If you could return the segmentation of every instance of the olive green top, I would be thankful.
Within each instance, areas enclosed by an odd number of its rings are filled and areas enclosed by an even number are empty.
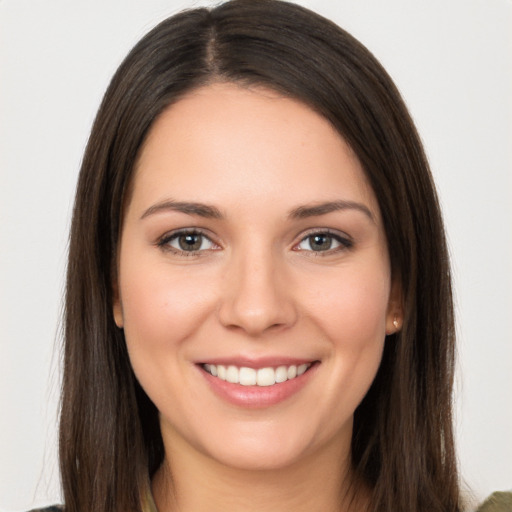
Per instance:
[[[512,512],[512,491],[508,492],[496,492],[491,495],[485,502],[480,505],[476,512]]]

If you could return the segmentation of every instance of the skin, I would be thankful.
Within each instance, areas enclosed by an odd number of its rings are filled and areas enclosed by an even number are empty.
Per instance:
[[[167,458],[153,480],[153,492],[160,512],[219,510],[347,510],[347,488],[353,482],[350,472],[350,445],[354,412],[376,375],[387,334],[394,332],[401,315],[398,286],[392,282],[386,239],[376,198],[354,153],[328,122],[305,105],[262,88],[247,89],[231,84],[214,84],[194,91],[167,109],[155,122],[142,149],[135,172],[132,194],[126,207],[120,247],[114,316],[118,326],[124,329],[130,359],[137,378],[158,409]],[[294,357],[317,362],[305,385],[285,400],[267,407],[244,407],[227,402],[211,389],[198,362],[235,357]],[[199,251],[183,253],[175,231],[193,228],[204,233]],[[289,215],[298,209],[336,201],[350,202],[351,207],[305,216]],[[202,216],[197,208],[183,212],[169,206],[169,201],[206,204],[217,209],[222,218]],[[312,234],[323,234],[321,250],[312,250]]]

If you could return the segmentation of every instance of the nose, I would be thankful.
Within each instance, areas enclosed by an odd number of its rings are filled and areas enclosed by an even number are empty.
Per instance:
[[[226,328],[242,330],[250,336],[255,337],[263,334],[267,331],[281,329],[292,326],[296,322],[297,312],[293,297],[293,287],[282,264],[280,265],[271,254],[259,250],[252,253],[247,253],[231,260],[223,284],[222,297],[219,312],[219,320]]]

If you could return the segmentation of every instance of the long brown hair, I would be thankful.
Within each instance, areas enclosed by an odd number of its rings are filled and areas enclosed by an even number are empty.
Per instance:
[[[141,510],[151,477],[163,460],[164,453],[156,408],[138,384],[130,365],[122,331],[116,327],[111,313],[122,210],[139,150],[157,115],[192,89],[217,81],[263,85],[305,103],[329,120],[357,154],[378,199],[387,237],[392,269],[402,286],[404,322],[402,331],[387,338],[381,366],[373,385],[355,413],[352,458],[353,470],[371,489],[371,511],[444,512],[461,510],[452,429],[451,400],[454,360],[454,327],[449,264],[441,215],[430,171],[416,129],[392,80],[368,50],[340,27],[303,7],[275,0],[233,0],[210,10],[203,8],[186,11],[163,21],[136,45],[114,75],[97,115],[83,161],[78,184],[71,231],[66,294],[64,375],[60,435],[60,455],[63,490],[67,512],[124,512]]]

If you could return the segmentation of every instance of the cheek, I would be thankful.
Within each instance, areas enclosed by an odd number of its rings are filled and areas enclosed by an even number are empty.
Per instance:
[[[200,287],[201,278],[193,276],[184,269],[172,270],[167,266],[161,264],[143,265],[134,258],[134,265],[128,258],[121,270],[120,290],[126,341],[134,369],[137,365],[139,359],[152,359],[160,352],[164,353],[170,349],[179,350],[183,341],[190,337],[201,323],[211,301],[211,295],[203,283]]]
[[[329,386],[333,396],[337,396],[342,389],[346,402],[338,406],[344,409],[342,414],[353,412],[368,390],[375,376],[381,361],[386,333],[386,319],[390,289],[390,277],[386,266],[378,265],[371,265],[363,272],[356,268],[339,274],[339,276],[325,281],[322,288],[323,293],[316,294],[315,301],[309,303],[315,325],[320,328],[330,343],[330,356],[326,361],[331,366]]]
[[[366,342],[370,343],[376,339],[381,340],[385,337],[386,319],[390,289],[390,278],[386,268],[378,267],[370,267],[370,271],[362,272],[356,268],[352,269],[324,282],[321,292],[317,294],[311,308],[317,312],[317,317],[329,331],[333,339],[341,338],[346,343],[358,346]]]
[[[385,321],[389,288],[386,282],[378,278],[362,287],[360,281],[346,280],[338,285],[343,288],[343,292],[334,290],[326,299],[330,298],[330,306],[324,327],[331,341],[331,356],[328,360],[330,377],[325,387],[326,396],[333,397],[333,402],[326,405],[333,415],[327,418],[325,424],[335,431],[338,427],[337,418],[352,418],[355,410],[359,406],[374,380],[381,362],[385,339]]]
[[[205,320],[211,307],[211,288],[199,287],[201,279],[197,279],[185,269],[172,269],[167,265],[160,263],[143,264],[141,259],[133,258],[134,266],[127,257],[121,270],[120,290],[122,301],[125,340],[132,368],[140,384],[160,411],[174,411],[181,415],[185,415],[185,411],[181,409],[183,396],[190,396],[190,390],[185,386],[190,369],[185,363],[189,343]]]

